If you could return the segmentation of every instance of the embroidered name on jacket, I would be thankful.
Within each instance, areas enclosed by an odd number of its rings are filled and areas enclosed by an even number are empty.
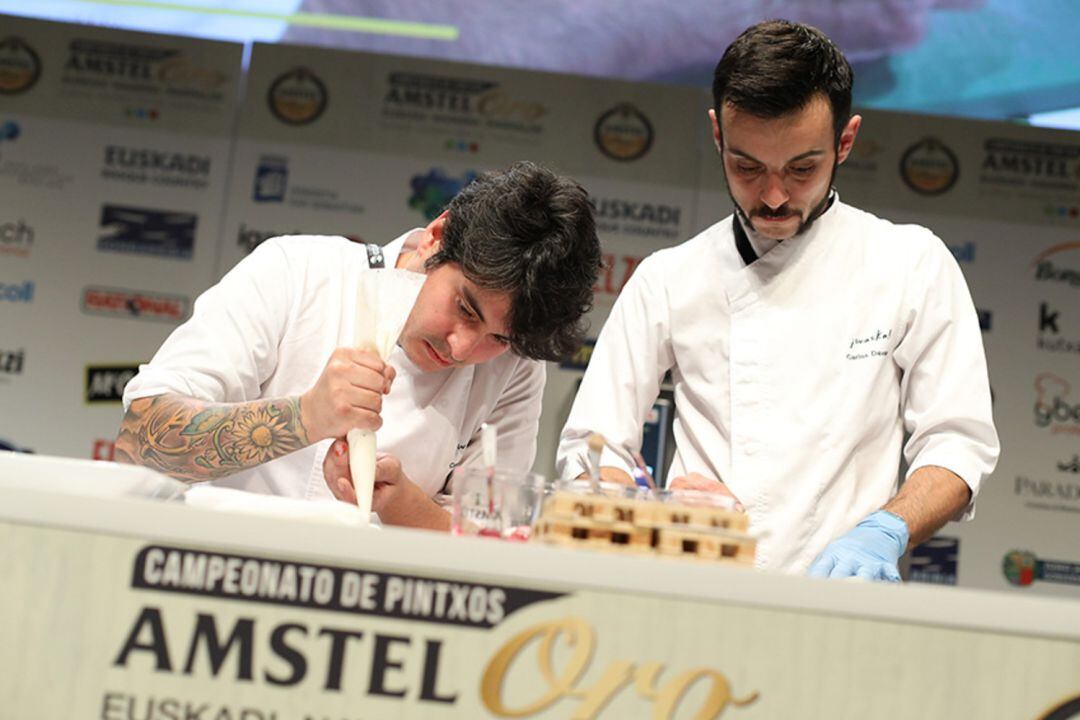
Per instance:
[[[857,336],[850,340],[846,358],[850,360],[857,360],[874,357],[887,357],[891,349],[889,341],[892,334],[892,329],[883,331],[878,329],[869,334]]]

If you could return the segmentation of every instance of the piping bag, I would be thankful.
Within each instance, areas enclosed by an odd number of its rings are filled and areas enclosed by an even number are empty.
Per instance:
[[[488,497],[488,511],[490,515],[494,515],[494,480],[497,455],[497,429],[495,425],[488,423],[483,423],[481,427],[481,443],[484,466],[485,466],[486,489]]]
[[[359,349],[375,352],[384,363],[391,354],[425,279],[425,275],[404,270],[386,268],[371,270],[363,274],[357,295],[354,345]],[[346,434],[349,450],[349,464],[362,524],[367,525],[370,521],[376,464],[376,433],[370,430],[352,429]]]

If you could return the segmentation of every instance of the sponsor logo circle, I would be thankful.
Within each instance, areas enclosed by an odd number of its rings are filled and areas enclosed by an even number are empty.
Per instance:
[[[594,127],[594,141],[604,155],[616,161],[627,162],[639,159],[647,153],[651,147],[654,136],[652,125],[646,116],[631,103],[622,103],[600,115]]]
[[[932,137],[926,137],[909,147],[903,154],[900,160],[900,174],[906,185],[919,194],[930,196],[943,194],[952,188],[959,176],[959,165],[956,155],[941,141]]]
[[[34,86],[40,76],[41,68],[40,60],[33,48],[17,37],[10,37],[0,40],[0,94],[11,95],[22,93]]]
[[[1005,555],[1002,567],[1003,573],[1010,584],[1023,587],[1029,586],[1034,582],[1037,562],[1036,556],[1029,551],[1013,550]]]
[[[270,110],[282,122],[292,125],[303,125],[315,121],[325,110],[329,98],[325,85],[316,75],[306,68],[297,67],[279,76],[270,86],[267,98]]]

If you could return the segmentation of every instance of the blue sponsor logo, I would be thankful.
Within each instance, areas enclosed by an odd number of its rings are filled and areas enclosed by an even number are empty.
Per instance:
[[[288,161],[286,157],[265,155],[261,156],[255,172],[253,198],[255,202],[281,202],[285,199],[288,182]]]
[[[0,142],[8,142],[17,140],[21,133],[21,129],[18,123],[11,121],[7,121],[0,125]]]
[[[934,537],[913,549],[910,557],[911,563],[910,580],[914,582],[948,585],[956,585],[957,578],[959,539],[947,537]]]
[[[975,244],[972,242],[967,242],[962,244],[948,245],[948,248],[959,264],[970,263],[975,262]]]
[[[0,283],[0,302],[27,303],[31,303],[33,299],[35,285],[33,281],[27,281],[20,283]]]
[[[102,231],[98,238],[97,249],[101,251],[141,254],[180,259],[192,259],[197,216],[191,213],[114,205],[103,205],[101,214],[100,225]]]
[[[467,171],[460,177],[452,177],[439,168],[433,168],[427,174],[414,176],[410,182],[412,193],[408,201],[409,207],[421,212],[428,221],[433,220],[438,217],[457,193],[477,177],[477,173],[473,171]]]

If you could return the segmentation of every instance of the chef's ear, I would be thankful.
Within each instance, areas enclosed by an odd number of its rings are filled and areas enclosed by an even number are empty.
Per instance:
[[[437,252],[441,247],[444,231],[449,215],[448,211],[445,211],[428,224],[425,228],[417,249],[419,255],[425,261]]]
[[[848,122],[842,131],[840,137],[837,150],[837,160],[838,164],[843,163],[849,155],[853,147],[862,119],[860,115],[853,115]]]
[[[711,126],[714,145],[718,153],[723,154],[723,139],[719,119],[717,116],[715,109],[709,109],[708,114]]]

